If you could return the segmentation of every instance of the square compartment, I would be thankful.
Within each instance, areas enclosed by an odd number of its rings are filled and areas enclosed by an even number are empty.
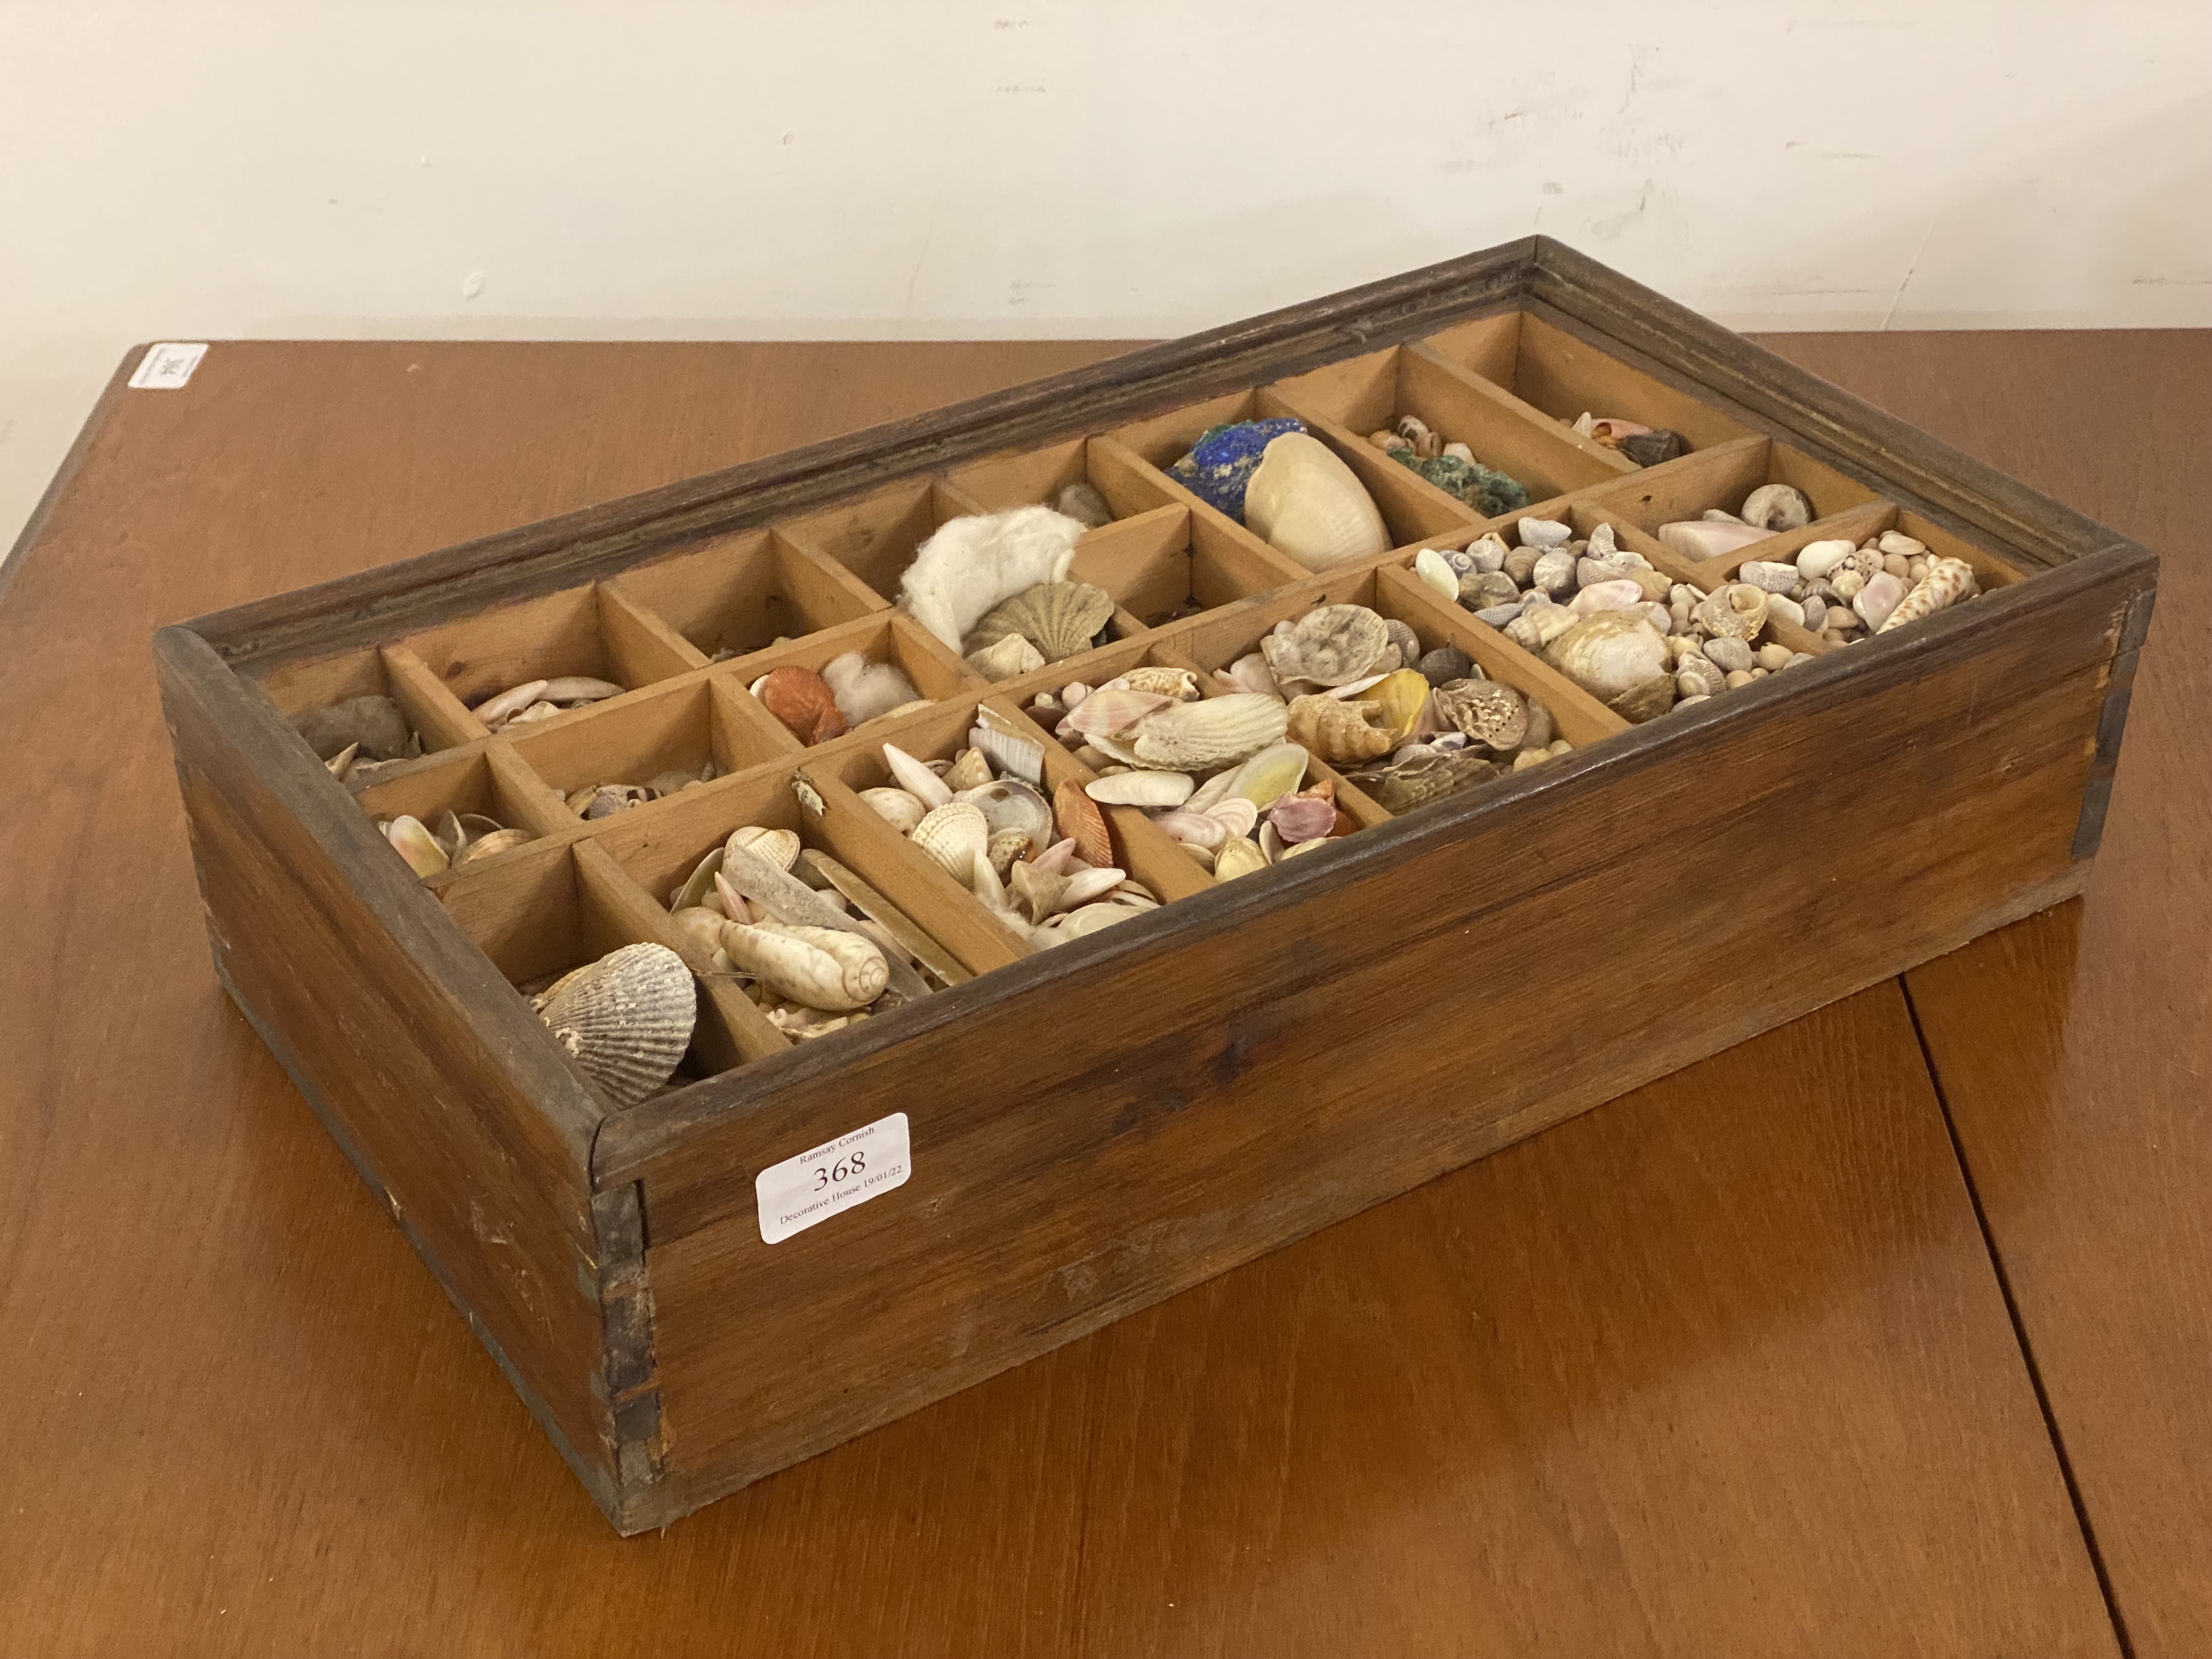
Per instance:
[[[505,690],[534,679],[580,675],[635,690],[705,665],[705,654],[612,584],[590,584],[515,603],[414,634],[402,642],[455,698],[471,709]],[[575,710],[554,717],[554,721],[573,720]]]
[[[817,556],[771,530],[752,530],[714,538],[703,544],[657,558],[606,583],[659,618],[710,662],[751,653],[883,611],[886,602],[839,564]]]
[[[711,759],[718,779],[788,756],[800,747],[780,725],[726,677],[717,675],[691,679],[587,709],[561,721],[534,724],[510,735],[511,747],[547,787],[567,799],[596,786],[616,783],[644,786],[665,772],[700,773]],[[663,807],[667,797],[627,810],[647,813]]]

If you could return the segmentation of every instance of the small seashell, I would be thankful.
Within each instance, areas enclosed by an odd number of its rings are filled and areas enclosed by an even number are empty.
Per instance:
[[[1534,696],[1524,696],[1527,726],[1522,740],[1523,747],[1547,747],[1555,737],[1555,720],[1547,704]]]
[[[1104,866],[1082,869],[1070,872],[1056,908],[1061,910],[1072,910],[1101,898],[1121,886],[1126,879],[1126,872],[1117,868]]]
[[[1202,694],[1195,674],[1191,670],[1153,665],[1144,665],[1131,670],[1121,678],[1129,690],[1169,698],[1179,702],[1196,701]]]
[[[1391,735],[1394,744],[1406,740],[1413,732],[1430,701],[1431,688],[1426,678],[1415,669],[1400,669],[1384,677],[1364,695],[1364,700],[1377,707],[1376,721]]]
[[[1845,538],[1813,541],[1799,550],[1795,558],[1795,568],[1800,576],[1810,580],[1826,578],[1856,550],[1852,544]]]
[[[1674,675],[1662,672],[1606,701],[1607,707],[1632,723],[1642,723],[1667,712],[1673,703],[1677,689]]]
[[[1759,645],[1754,654],[1758,665],[1771,672],[1787,665],[1794,655],[1788,647],[1775,643]]]
[[[979,725],[969,731],[969,741],[1000,774],[1036,787],[1042,782],[1043,745],[1039,741],[989,726]]]
[[[1560,546],[1547,549],[1536,559],[1529,578],[1534,589],[1556,600],[1571,595],[1576,589],[1577,580],[1577,556],[1570,547]]]
[[[349,742],[336,754],[325,761],[326,770],[343,783],[362,745],[356,740]]]
[[[1878,633],[1917,620],[1974,593],[1977,585],[1973,568],[1963,561],[1940,556],[1930,562],[1927,575],[1906,593],[1887,617],[1873,626]]]
[[[1432,459],[1443,455],[1445,442],[1440,434],[1432,430],[1425,433],[1413,441],[1414,454],[1423,459]]]
[[[992,869],[1001,881],[1008,880],[1011,871],[1018,860],[1025,860],[1036,848],[1036,842],[1029,834],[1018,829],[993,832],[987,845],[986,858]]]
[[[1393,815],[1406,812],[1498,775],[1500,769],[1482,753],[1471,748],[1455,751],[1430,752],[1393,762],[1387,767],[1351,774],[1348,780]]]
[[[888,963],[881,949],[862,934],[823,927],[732,922],[725,924],[721,947],[739,969],[752,975],[779,994],[813,1010],[843,1012],[865,1007],[881,996],[889,981]]]
[[[1285,736],[1291,742],[1331,763],[1351,764],[1388,753],[1399,741],[1389,730],[1375,723],[1382,711],[1379,703],[1314,695],[1297,697],[1290,703]]]
[[[877,787],[859,791],[859,798],[902,835],[910,833],[929,810],[919,798],[906,789],[889,787]]]
[[[1709,696],[1719,694],[1724,688],[1724,673],[1719,666],[1704,656],[1686,656],[1678,661],[1675,674],[1677,693],[1680,697]]]
[[[979,750],[972,746],[961,750],[939,781],[957,797],[963,791],[976,788],[993,781],[993,775],[988,762]]]
[[[1013,865],[1007,878],[1013,909],[1033,924],[1041,923],[1060,908],[1061,899],[1070,886],[1071,876],[1060,872],[1043,869],[1033,863],[1026,861]]]
[[[801,666],[787,665],[773,670],[753,684],[752,693],[802,744],[815,744],[841,735],[846,729],[845,719],[827,682],[817,673]]]
[[[1226,672],[1228,678],[1241,689],[1267,696],[1281,697],[1280,689],[1262,653],[1254,652],[1237,659]]]
[[[1862,572],[1848,566],[1837,569],[1829,580],[1835,592],[1836,599],[1847,604],[1854,599],[1865,586],[1867,579]]]
[[[1090,528],[1097,528],[1114,521],[1114,516],[1109,505],[1101,493],[1087,482],[1079,480],[1064,487],[1054,498],[1052,506],[1054,510]]]
[[[1698,520],[1662,524],[1657,533],[1662,544],[1687,557],[1699,562],[1725,556],[1767,537],[1769,532],[1731,520]]]
[[[1432,435],[1432,429],[1417,416],[1407,414],[1400,416],[1393,424],[1393,429],[1399,437],[1410,443],[1418,444],[1421,440]]]
[[[1766,617],[1769,623],[1778,620],[1786,621],[1793,626],[1804,627],[1805,608],[1793,599],[1783,594],[1769,594]]]
[[[1643,589],[1636,580],[1625,579],[1602,581],[1578,589],[1568,607],[1577,617],[1585,617],[1607,611],[1621,611],[1640,606],[1645,602]]]
[[[908,836],[911,842],[964,886],[971,884],[974,862],[987,856],[990,830],[982,811],[967,802],[950,802],[931,810]]]
[[[1454,647],[1445,646],[1427,653],[1419,658],[1415,668],[1432,688],[1454,680],[1468,678],[1474,672],[1472,661],[1465,653]]]
[[[784,829],[741,825],[726,838],[724,848],[726,857],[734,850],[747,850],[782,872],[790,872],[796,866],[801,848],[800,837],[793,831]]]
[[[1829,601],[1819,594],[1808,594],[1799,606],[1799,625],[1814,632],[1820,631],[1826,624],[1826,619],[1829,611]]]
[[[1214,874],[1217,881],[1225,881],[1252,873],[1267,866],[1267,860],[1259,846],[1252,841],[1239,838],[1228,841],[1218,848],[1215,854]]]
[[[1520,544],[1525,547],[1548,549],[1563,546],[1573,539],[1572,526],[1565,522],[1532,517],[1522,517],[1516,521],[1516,531]]]
[[[549,702],[540,701],[532,703],[520,713],[509,717],[501,729],[510,728],[515,725],[528,724],[551,718],[563,712],[559,706]]]
[[[1059,661],[1089,650],[1097,635],[1111,618],[1115,607],[1111,595],[1091,584],[1073,580],[1038,584],[1001,602],[983,617],[968,642],[970,659],[1010,634],[1018,634],[1034,647],[1044,663]]]
[[[1051,839],[1054,824],[1051,805],[1036,787],[1016,778],[1000,779],[960,793],[955,800],[974,806],[982,813],[989,833],[994,836],[1006,830],[1019,830],[1042,846]]]
[[[1771,483],[1757,488],[1747,497],[1739,516],[1747,525],[1771,532],[1784,532],[1800,528],[1810,522],[1814,515],[1808,499],[1799,490],[1785,483]]]
[[[794,799],[804,811],[816,817],[826,815],[827,805],[815,787],[806,777],[802,775],[793,777],[791,787]]]
[[[1138,913],[1123,905],[1096,902],[1054,917],[1050,931],[1058,943],[1080,938],[1128,920]]]
[[[1472,464],[1476,459],[1470,447],[1462,442],[1449,442],[1443,445],[1440,453],[1445,456]]]
[[[1871,577],[1852,601],[1852,609],[1871,630],[1879,632],[1905,596],[1905,586],[1902,580],[1884,571]]]
[[[1796,564],[1778,561],[1745,561],[1736,573],[1737,580],[1759,587],[1771,594],[1787,594],[1794,589],[1801,577],[1801,571]]]
[[[992,644],[966,654],[965,661],[994,684],[1017,678],[1045,666],[1045,659],[1034,645],[1018,633],[1009,633]]]
[[[1638,433],[1630,433],[1621,436],[1615,447],[1619,452],[1640,467],[1652,467],[1676,459],[1686,452],[1688,446],[1680,434],[1668,428],[1659,428]]]
[[[713,848],[702,858],[685,881],[670,895],[670,908],[675,912],[691,908],[712,907],[717,892],[716,878],[724,868],[727,848],[726,844]]]
[[[997,913],[1009,913],[1011,907],[1004,883],[990,861],[987,845],[986,852],[974,860],[970,871],[970,886],[975,897],[988,908]]]
[[[1188,774],[1172,771],[1130,770],[1103,776],[1085,786],[1085,793],[1102,805],[1121,805],[1157,808],[1179,806],[1191,796],[1195,782]]]
[[[1389,642],[1398,652],[1397,668],[1410,668],[1423,652],[1419,637],[1410,625],[1395,617],[1385,617],[1384,625]]]
[[[447,853],[427,827],[413,816],[402,813],[383,827],[385,836],[417,877],[428,877],[447,870],[450,862]]]
[[[1703,648],[1704,656],[1726,673],[1748,671],[1754,664],[1753,651],[1747,641],[1730,635],[1718,635],[1706,641]]]
[[[1086,864],[1104,868],[1115,862],[1106,823],[1099,805],[1071,781],[1063,781],[1055,789],[1053,799],[1054,822],[1061,837],[1073,842],[1073,850]]]
[[[1893,529],[1881,533],[1875,544],[1876,550],[1885,555],[1895,555],[1911,558],[1925,556],[1929,550],[1927,544],[1914,538]]]
[[[1068,874],[1079,866],[1076,839],[1070,837],[1058,840],[1030,860],[1041,873]]]
[[[1382,616],[1364,605],[1343,604],[1319,606],[1261,641],[1261,651],[1276,680],[1300,679],[1327,687],[1346,684],[1371,672],[1391,643]]]
[[[351,747],[360,761],[394,761],[421,755],[422,744],[395,700],[379,694],[367,694],[300,714],[293,719],[294,728],[320,758],[329,763]],[[346,774],[334,766],[332,769],[343,779]]]
[[[1337,812],[1333,801],[1301,794],[1286,797],[1269,811],[1268,822],[1286,845],[1293,846],[1302,842],[1327,837],[1334,830]]]
[[[896,785],[920,800],[926,810],[945,805],[951,800],[952,793],[930,768],[896,745],[884,744],[881,749]]]
[[[1279,700],[1250,693],[1238,693],[1192,703],[1176,703],[1147,714],[1133,729],[1132,742],[1137,757],[1147,766],[1179,770],[1203,769],[1239,762],[1283,739],[1288,715],[1287,706]]]
[[[1764,590],[1746,583],[1729,583],[1717,589],[1693,609],[1693,621],[1714,637],[1732,637],[1747,641],[1755,637],[1765,623],[1769,598]]]
[[[497,732],[514,716],[538,702],[550,683],[544,679],[535,679],[514,687],[483,702],[473,711],[488,729]]]
[[[1672,655],[1665,639],[1644,617],[1631,611],[1607,611],[1575,623],[1543,650],[1546,661],[1601,700],[1613,697],[1668,672]]]
[[[1517,607],[1522,598],[1512,580],[1502,572],[1483,573],[1471,571],[1461,576],[1458,601],[1464,609],[1479,611],[1510,605]]]
[[[1163,708],[1176,706],[1176,700],[1163,694],[1127,688],[1104,688],[1088,696],[1061,720],[1055,734],[1118,737],[1125,733],[1147,715]]]
[[[1281,434],[1268,443],[1246,489],[1243,515],[1249,528],[1309,570],[1324,570],[1382,553],[1391,545],[1381,514],[1354,473],[1325,443],[1302,431]]]
[[[1217,848],[1230,836],[1230,827],[1221,817],[1208,812],[1196,812],[1177,809],[1164,813],[1154,820],[1158,828],[1178,842],[1206,848]]]
[[[1261,751],[1246,761],[1231,777],[1219,804],[1232,797],[1246,799],[1262,812],[1284,795],[1296,791],[1303,782],[1311,758],[1303,745],[1285,742]]]
[[[1459,592],[1459,576],[1443,556],[1431,549],[1422,549],[1416,554],[1413,563],[1414,574],[1442,597],[1456,601]]]
[[[1505,571],[1512,550],[1496,531],[1486,532],[1467,548],[1465,553],[1470,568],[1484,573]]]
[[[677,952],[658,944],[635,944],[616,951],[563,976],[532,1004],[561,1048],[617,1109],[631,1106],[665,1082],[688,1048],[696,1017],[696,992],[690,973]]]
[[[1456,730],[1495,750],[1510,751],[1523,744],[1528,726],[1525,699],[1514,687],[1490,680],[1467,680],[1437,689],[1433,696],[1437,714]]]
[[[521,829],[503,828],[490,831],[469,841],[451,861],[453,867],[458,868],[498,855],[532,839],[531,832]]]

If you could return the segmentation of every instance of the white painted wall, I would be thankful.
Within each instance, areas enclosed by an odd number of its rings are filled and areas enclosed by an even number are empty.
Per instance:
[[[349,7],[255,0],[0,0],[0,548],[28,511],[120,352],[134,340],[258,336],[744,337],[1170,335],[1542,228],[1735,325],[1804,327],[2212,325],[2212,7],[2203,0],[1796,0],[1399,1],[1352,8],[1293,0],[976,0],[748,6],[725,0],[393,0]]]

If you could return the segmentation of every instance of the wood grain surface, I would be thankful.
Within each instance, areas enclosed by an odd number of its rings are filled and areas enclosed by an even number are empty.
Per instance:
[[[1840,339],[1778,343],[1791,356],[1915,421],[1947,431],[1985,459],[2162,552],[2157,612],[2138,676],[2105,838],[2085,899],[1986,939],[1909,976],[1910,993],[2134,1651],[2142,1659],[2212,1653],[2212,665],[2201,643],[2212,624],[2212,562],[2204,546],[2203,457],[2212,447],[2212,337],[2198,334],[2040,336],[2032,355],[1991,337],[1939,337],[1913,353],[1858,353]]]
[[[1881,985],[753,1487],[658,1536],[618,1541],[212,977],[146,646],[153,627],[1093,358],[1103,347],[563,346],[219,344],[184,392],[112,392],[69,477],[0,580],[0,708],[15,783],[0,808],[0,890],[15,949],[1,958],[1,1312],[19,1391],[0,1532],[0,1652],[518,1654],[604,1652],[836,1654],[2114,1654],[2118,1640],[1900,993]],[[2063,980],[2070,908],[1972,948],[1990,967],[1925,970],[1915,993],[1971,1158],[1978,1119],[2014,1183],[1974,1173],[2137,1651],[2191,1651],[2185,1525],[2202,1530],[2205,1430],[2160,1390],[2204,1380],[2177,1325],[2204,1301],[2201,1091],[2197,1172],[2148,1146],[2100,1181],[2111,1124],[2156,1087],[2175,1135],[2190,1130],[2187,1066],[2202,1066],[2202,969],[2183,978],[2189,923],[2150,894],[2130,914],[2176,974],[2159,993],[2118,917],[2103,947],[2106,1018],[2197,1020],[2197,1048],[2086,1036]],[[2189,469],[2125,474],[2136,395],[2119,362],[2038,337],[1927,340],[1778,341],[1860,391],[1924,388],[1943,434],[1973,446],[2101,375],[2107,416],[2055,470],[1984,452],[2173,554]],[[2124,869],[2203,871],[2203,830],[2160,800],[2136,726],[2087,918]],[[2102,465],[2169,499],[2164,520],[2089,489]],[[2181,686],[2171,694],[2169,773],[2188,767]],[[2036,1309],[2074,1331],[2069,1385]],[[2161,1201],[2125,1226],[2113,1212],[2145,1188]],[[2100,336],[2154,365],[2163,343]]]

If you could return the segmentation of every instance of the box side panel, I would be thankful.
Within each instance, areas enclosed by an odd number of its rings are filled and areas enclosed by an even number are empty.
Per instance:
[[[600,1382],[603,1337],[598,1237],[587,1177],[597,1107],[538,1036],[500,1017],[528,1012],[393,858],[360,810],[330,786],[312,757],[195,635],[169,629],[157,641],[162,692],[217,969],[226,985],[535,1412],[603,1508],[617,1508],[613,1426]]]
[[[1748,702],[1631,749],[1632,765],[1565,762],[1558,780],[1345,878],[1146,952],[1132,951],[836,1071],[805,1076],[755,1110],[726,1112],[626,1163],[620,1121],[601,1139],[599,1180],[642,1178],[667,1474],[650,1500],[666,1518],[2078,890],[2087,869],[2074,852],[2123,621],[2153,566],[2131,550],[2089,561],[1927,650],[1899,646],[1859,672],[1735,694]],[[754,1172],[896,1110],[911,1118],[913,1175],[905,1185],[772,1247],[763,1243],[752,1200]]]

